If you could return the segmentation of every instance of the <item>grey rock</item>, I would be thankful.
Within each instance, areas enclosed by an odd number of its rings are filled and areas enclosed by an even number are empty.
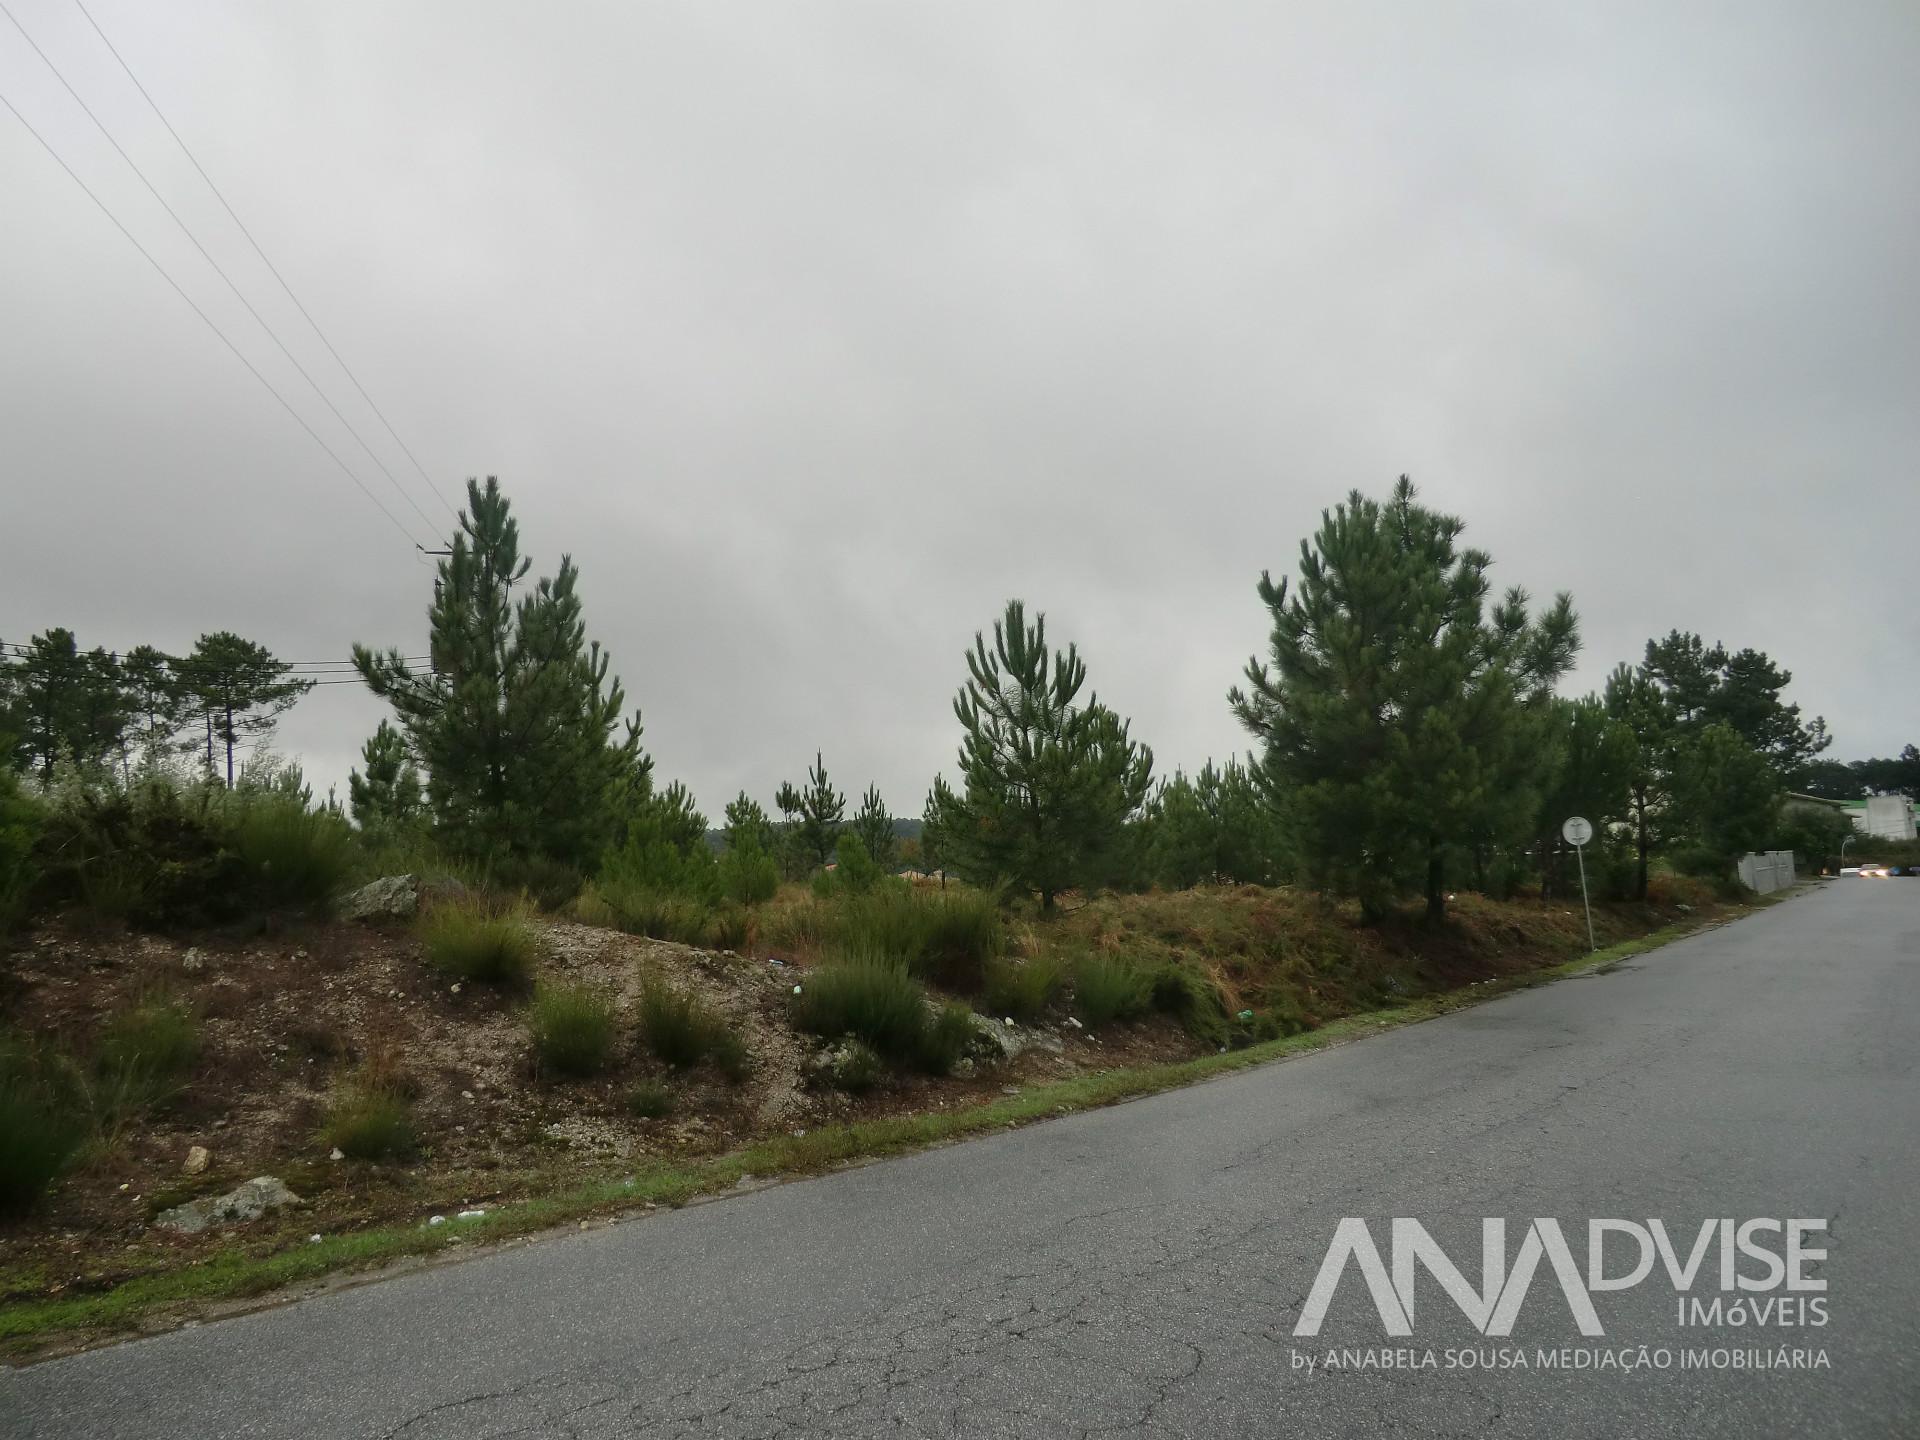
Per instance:
[[[1057,1035],[1046,1029],[1022,1027],[1007,1020],[976,1014],[970,1016],[975,1032],[974,1040],[969,1049],[976,1058],[989,1062],[1011,1060],[1031,1049],[1054,1054],[1063,1053],[1063,1043]]]
[[[849,1038],[833,1044],[805,1061],[807,1083],[815,1087],[863,1092],[880,1082],[885,1070],[884,1061],[864,1042]]]
[[[443,876],[421,880],[416,883],[415,890],[418,899],[422,904],[458,901],[467,898],[470,893],[467,886],[455,878]]]
[[[226,1194],[192,1201],[161,1213],[155,1221],[159,1226],[186,1234],[199,1233],[214,1224],[244,1223],[258,1218],[269,1209],[303,1202],[279,1178],[262,1175],[248,1181]]]
[[[369,920],[410,917],[418,908],[418,895],[415,879],[411,874],[383,877],[343,896],[335,907],[340,918],[346,920]]]
[[[189,1175],[198,1175],[206,1170],[210,1160],[210,1152],[205,1146],[194,1145],[189,1148],[182,1166],[182,1173]]]

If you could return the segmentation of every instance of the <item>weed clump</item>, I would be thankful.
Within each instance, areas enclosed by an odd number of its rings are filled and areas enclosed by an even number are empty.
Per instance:
[[[409,1099],[396,1089],[362,1080],[346,1086],[332,1101],[320,1133],[321,1142],[340,1150],[347,1158],[361,1160],[402,1159],[417,1150],[418,1140]]]
[[[982,983],[988,963],[1002,954],[1004,937],[998,908],[991,897],[975,891],[925,892],[888,880],[840,900],[829,939],[844,954],[903,965],[916,975],[955,990],[976,991]]]
[[[606,997],[589,985],[541,984],[528,1011],[528,1026],[536,1059],[543,1072],[576,1077],[597,1074],[608,1066],[616,1038],[615,1011]]]
[[[344,818],[332,811],[308,808],[299,795],[271,789],[244,799],[230,831],[232,848],[244,870],[257,905],[270,909],[289,907],[324,908],[352,873],[356,858],[355,834]]]
[[[539,947],[533,931],[521,915],[466,902],[448,902],[434,905],[422,915],[418,928],[429,966],[452,979],[508,986],[523,986],[532,978]]]
[[[1074,966],[1073,1001],[1076,1014],[1089,1028],[1098,1028],[1117,1021],[1136,1017],[1147,1009],[1151,996],[1150,978],[1133,962],[1091,953],[1080,958]]]
[[[672,1113],[675,1105],[675,1098],[670,1088],[658,1082],[648,1081],[637,1085],[627,1094],[626,1105],[628,1112],[639,1118],[648,1119],[664,1118]]]
[[[0,1213],[21,1210],[35,1203],[69,1165],[88,1140],[91,1128],[72,1069],[50,1054],[20,1039],[0,1037]]]
[[[710,1006],[696,996],[651,978],[643,989],[640,1004],[640,1029],[649,1047],[665,1064],[684,1070],[710,1058],[730,1078],[743,1078],[751,1064],[743,1041]]]
[[[102,1104],[116,1111],[131,1111],[158,1103],[177,1092],[200,1057],[201,1043],[199,1023],[186,1006],[156,997],[114,1015],[106,1022],[94,1060],[103,1091]]]
[[[955,1003],[930,1016],[926,990],[904,967],[873,959],[854,959],[820,967],[809,975],[797,1000],[795,1018],[799,1027],[824,1038],[854,1037],[896,1064],[917,1066],[933,1073],[947,1073],[974,1036],[969,1010]]]
[[[1066,975],[1061,963],[1051,956],[1042,954],[1021,962],[997,958],[987,963],[978,1007],[982,1013],[1023,1021],[1041,1016],[1065,987]]]

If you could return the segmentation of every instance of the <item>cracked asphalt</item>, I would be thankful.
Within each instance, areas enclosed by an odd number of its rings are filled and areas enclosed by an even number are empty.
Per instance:
[[[8,1436],[165,1437],[1040,1436],[1920,1436],[1920,881],[1845,881],[1619,966],[1310,1056],[1103,1111],[518,1249],[0,1375],[0,1432]],[[1531,1217],[1559,1217],[1583,1262],[1588,1217],[1660,1218],[1680,1237],[1714,1216],[1827,1218],[1826,1326],[1685,1325],[1661,1269],[1635,1289],[1594,1295],[1606,1337],[1582,1340],[1544,1262],[1508,1340],[1481,1337],[1423,1271],[1412,1338],[1389,1340],[1358,1274],[1348,1273],[1318,1337],[1291,1332],[1339,1218],[1366,1218],[1418,1217],[1471,1279],[1479,1276],[1480,1217],[1506,1215],[1515,1245]],[[1627,1352],[1824,1353],[1825,1369],[1629,1369],[1465,1368],[1466,1355]],[[1302,1358],[1387,1351],[1435,1355],[1434,1368],[1302,1369]]]

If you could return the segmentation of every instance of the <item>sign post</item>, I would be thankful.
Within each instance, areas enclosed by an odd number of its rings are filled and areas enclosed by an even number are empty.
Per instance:
[[[1592,838],[1593,828],[1587,819],[1576,816],[1567,819],[1562,826],[1562,837],[1575,848],[1581,879],[1583,899],[1589,937],[1590,952],[1597,950],[1593,928],[1590,901],[1584,867],[1584,847]]]

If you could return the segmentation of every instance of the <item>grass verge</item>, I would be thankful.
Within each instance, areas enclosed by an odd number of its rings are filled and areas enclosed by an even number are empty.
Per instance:
[[[263,1257],[235,1248],[181,1269],[141,1275],[101,1293],[31,1300],[0,1307],[0,1347],[17,1356],[66,1333],[127,1330],[158,1312],[261,1295],[343,1270],[362,1269],[471,1242],[493,1242],[650,1205],[676,1206],[733,1188],[746,1175],[764,1179],[818,1173],[849,1162],[890,1156],[1144,1096],[1322,1049],[1458,1010],[1506,993],[1609,967],[1717,923],[1710,921],[1666,928],[1570,961],[1338,1020],[1310,1031],[1184,1061],[1101,1072],[1024,1090],[969,1110],[891,1117],[776,1137],[718,1157],[678,1165],[666,1164],[503,1206],[477,1219],[433,1227],[422,1224],[379,1228],[296,1245]]]

